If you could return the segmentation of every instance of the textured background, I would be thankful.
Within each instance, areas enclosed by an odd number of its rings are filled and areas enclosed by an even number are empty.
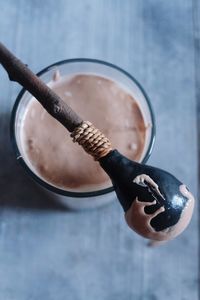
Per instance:
[[[20,88],[17,84],[10,83],[4,70],[0,67],[0,300],[31,299],[113,300],[141,300],[198,300],[198,207],[189,228],[180,237],[164,246],[156,248],[147,248],[145,240],[130,231],[125,225],[121,208],[117,202],[97,210],[77,213],[68,211],[47,197],[32,180],[27,177],[24,171],[15,161],[9,139],[9,121],[11,109]],[[116,64],[133,74],[144,86],[152,102],[156,116],[157,136],[155,148],[149,162],[156,166],[161,166],[174,174],[188,185],[197,197],[198,178],[198,140],[200,115],[197,114],[200,82],[200,8],[197,0],[120,0],[50,0],[46,1],[32,0],[0,0],[0,39],[36,72],[48,65],[62,59],[78,57],[86,57],[102,59]]]

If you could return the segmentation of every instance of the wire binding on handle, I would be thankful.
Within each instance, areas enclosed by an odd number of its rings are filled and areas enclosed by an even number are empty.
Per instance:
[[[84,150],[89,154],[93,156],[95,160],[99,160],[102,157],[107,155],[112,149],[111,143],[110,142],[108,138],[106,138],[104,134],[98,129],[94,127],[92,123],[88,121],[84,121],[81,125],[76,128],[75,129],[71,134],[72,139],[73,137],[73,142],[76,142],[83,147]]]

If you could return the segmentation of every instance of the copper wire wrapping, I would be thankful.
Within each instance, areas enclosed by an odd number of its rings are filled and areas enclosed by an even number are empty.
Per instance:
[[[94,157],[95,160],[99,160],[102,157],[108,154],[112,149],[110,141],[105,136],[100,130],[94,127],[92,123],[88,121],[84,121],[81,125],[76,128],[71,134],[72,139],[73,137],[73,142],[76,142],[83,147],[86,152]]]

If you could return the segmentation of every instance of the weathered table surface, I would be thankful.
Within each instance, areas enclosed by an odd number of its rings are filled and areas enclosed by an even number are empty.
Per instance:
[[[12,107],[20,87],[16,84],[10,83],[4,70],[0,67],[0,260],[0,300],[50,299],[97,300],[126,299],[163,300],[198,300],[198,208],[188,229],[180,237],[164,246],[156,248],[146,247],[146,241],[130,231],[125,224],[121,208],[117,202],[97,210],[77,213],[69,212],[59,204],[51,201],[25,173],[23,169],[16,163],[9,139],[9,120]],[[155,148],[149,162],[156,166],[161,166],[173,173],[188,185],[197,197],[198,178],[198,134],[197,100],[200,96],[199,90],[200,82],[200,7],[197,0],[156,0],[82,0],[77,1],[67,0],[50,1],[0,0],[0,39],[36,72],[53,62],[67,58],[86,57],[102,59],[116,64],[133,74],[144,86],[152,102],[156,116],[157,126],[157,136]]]

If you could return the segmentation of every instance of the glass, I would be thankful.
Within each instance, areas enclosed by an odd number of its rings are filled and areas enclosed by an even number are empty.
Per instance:
[[[103,77],[107,77],[114,81],[119,82],[136,100],[142,112],[145,123],[147,125],[146,140],[144,149],[140,161],[141,163],[145,163],[148,159],[152,150],[155,138],[155,121],[151,105],[148,97],[143,88],[134,77],[122,69],[112,64],[102,61],[91,59],[71,59],[58,62],[49,66],[38,73],[37,75],[46,83],[50,82],[57,69],[63,77],[68,75],[72,76],[78,73],[87,74],[96,74]],[[32,97],[30,93],[22,89],[17,98],[13,108],[11,119],[11,140],[15,150],[16,158],[32,178],[38,182],[41,186],[45,188],[56,198],[70,208],[75,209],[84,209],[98,207],[110,202],[117,198],[116,197],[112,186],[110,187],[95,191],[84,192],[68,191],[54,186],[47,182],[32,170],[30,165],[23,155],[20,137],[20,127],[22,123],[25,110],[28,103]]]

